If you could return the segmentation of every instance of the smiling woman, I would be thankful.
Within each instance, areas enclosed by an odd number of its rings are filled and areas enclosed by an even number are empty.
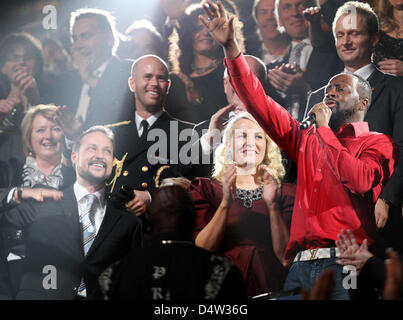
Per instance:
[[[287,270],[283,267],[283,254],[288,241],[288,236],[295,189],[295,185],[289,184],[280,184],[285,172],[282,162],[279,148],[274,143],[265,133],[250,114],[243,112],[231,120],[224,131],[222,144],[217,148],[215,155],[215,166],[213,176],[215,180],[200,178],[193,180],[189,188],[197,210],[196,228],[194,233],[196,245],[206,249],[222,253],[232,260],[242,272],[249,297],[273,291],[281,290]]]
[[[74,180],[74,174],[73,169],[62,164],[62,147],[64,139],[64,135],[60,127],[54,120],[56,113],[57,107],[52,105],[39,105],[30,109],[25,115],[22,121],[22,144],[26,159],[24,165],[14,158],[7,162],[0,161],[0,212],[8,209],[30,198],[41,202],[48,199],[59,200],[63,194],[59,191],[72,184]],[[9,289],[12,297],[18,288],[25,256],[25,245],[22,230],[2,224],[0,228],[4,249],[0,254],[7,260],[6,270],[11,281]]]

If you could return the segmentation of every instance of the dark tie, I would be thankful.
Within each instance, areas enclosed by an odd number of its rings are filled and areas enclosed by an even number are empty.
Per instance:
[[[142,136],[141,134],[141,139],[147,140],[146,139],[147,137],[149,124],[148,123],[146,120],[142,120],[141,122],[141,126],[143,129]]]

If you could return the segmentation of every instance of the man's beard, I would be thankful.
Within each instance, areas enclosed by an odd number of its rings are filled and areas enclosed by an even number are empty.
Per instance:
[[[105,171],[104,175],[100,176],[96,176],[91,173],[89,169],[89,167],[91,164],[91,162],[89,162],[88,165],[87,170],[84,170],[82,167],[78,167],[78,173],[82,179],[88,182],[92,185],[99,185],[105,183],[109,176],[107,173],[107,167],[105,163]]]
[[[332,115],[329,122],[329,126],[335,134],[336,133],[337,133],[342,125],[343,125],[348,122],[346,120],[350,119],[354,114],[354,110],[346,110],[344,111],[337,111],[333,113],[332,114]]]

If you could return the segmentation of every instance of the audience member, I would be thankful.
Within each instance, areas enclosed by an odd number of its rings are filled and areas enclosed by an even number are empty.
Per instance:
[[[126,120],[131,117],[133,110],[129,109],[133,105],[131,95],[127,87],[127,79],[129,75],[130,65],[129,61],[121,61],[114,55],[118,46],[118,39],[116,32],[114,19],[109,12],[97,9],[79,9],[71,14],[70,26],[72,45],[71,49],[74,62],[78,69],[60,76],[54,88],[54,102],[59,105],[65,105],[69,107],[70,111],[79,117],[85,129],[91,126]]]
[[[284,29],[280,29],[277,20],[275,13],[275,0],[255,0],[252,13],[258,25],[258,33],[262,41],[261,52],[261,57],[266,65],[277,59],[284,57],[291,48],[291,41],[288,35],[286,34]]]
[[[122,58],[134,60],[144,55],[149,54],[153,54],[165,59],[167,58],[167,53],[164,47],[163,39],[161,35],[155,27],[150,21],[145,19],[135,21],[126,29],[125,34],[127,36],[127,40],[120,45],[118,52],[118,56]]]
[[[203,248],[224,254],[232,260],[242,272],[247,288],[248,296],[252,296],[282,289],[286,273],[282,265],[284,251],[287,244],[295,186],[287,184],[281,185],[281,179],[285,173],[279,149],[248,113],[244,112],[235,116],[228,124],[223,134],[223,142],[217,149],[215,153],[215,169],[213,175],[214,180],[203,178],[195,178],[190,187],[190,191],[196,206],[197,214],[195,233],[195,244]]]
[[[16,299],[83,299],[91,294],[98,278],[102,271],[112,263],[121,259],[129,252],[141,244],[140,222],[136,216],[124,210],[116,208],[109,200],[105,192],[105,182],[111,174],[114,149],[114,140],[113,133],[108,129],[101,126],[95,126],[83,133],[79,141],[74,145],[71,157],[76,170],[77,179],[74,185],[64,190],[62,199],[58,201],[47,201],[42,203],[35,201],[27,201],[17,206],[3,215],[5,224],[28,231],[26,239],[26,261],[20,287],[16,295]],[[56,280],[45,281],[44,269],[52,265],[57,275]]]
[[[354,267],[358,277],[357,282],[357,286],[358,294],[353,295],[358,299],[363,299],[378,298],[375,292],[383,292],[382,296],[384,300],[401,299],[403,296],[402,263],[398,253],[391,248],[386,251],[389,259],[385,260],[374,255],[368,250],[366,239],[360,246],[351,230],[341,230],[336,241],[336,245],[340,251],[340,256],[338,262],[342,265]],[[371,289],[373,292],[366,292]]]
[[[216,5],[208,1],[209,6],[203,6],[210,20],[200,17],[212,35],[224,48],[226,58],[225,62],[229,72],[231,83],[244,104],[275,141],[298,166],[297,190],[289,242],[285,254],[285,260],[294,261],[290,269],[283,290],[292,290],[298,288],[311,288],[318,274],[329,267],[335,270],[336,284],[331,299],[349,299],[348,293],[342,285],[342,267],[336,263],[337,252],[335,242],[340,229],[353,229],[359,243],[366,239],[373,243],[376,232],[376,223],[373,214],[376,201],[382,189],[392,174],[398,158],[398,146],[386,135],[369,131],[367,123],[363,122],[366,111],[371,101],[371,86],[359,76],[345,73],[334,76],[329,82],[323,103],[315,105],[310,112],[316,114],[316,126],[302,131],[299,122],[292,118],[288,112],[265,94],[258,81],[251,72],[243,56],[234,39],[232,21],[227,19],[225,11],[221,4]]]
[[[169,59],[172,66],[172,84],[167,101],[166,110],[173,116],[179,119],[194,123],[198,123],[210,118],[216,111],[226,105],[222,77],[224,70],[222,63],[222,53],[219,47],[209,35],[207,31],[197,18],[203,11],[200,4],[195,4],[190,6],[186,9],[186,13],[179,21],[179,26],[170,39],[170,46]],[[240,21],[236,20],[237,35],[241,44],[243,44],[242,31],[241,32],[242,25]],[[226,2],[231,8],[231,12],[237,14],[236,7],[231,0],[226,0]]]
[[[374,50],[373,62],[382,72],[398,76],[403,76],[403,49],[402,51],[403,43],[403,4],[397,0],[378,0],[375,9],[380,21],[380,36],[379,41]]]
[[[30,198],[41,202],[48,199],[60,200],[62,193],[55,190],[61,190],[71,185],[74,178],[74,172],[70,167],[66,167],[62,162],[63,131],[53,120],[57,107],[49,105],[39,105],[28,110],[22,122],[22,143],[26,159],[24,164],[13,158],[6,162],[0,162],[0,175],[2,180],[0,187],[0,210],[4,211]],[[10,281],[10,293],[15,297],[19,287],[24,266],[25,250],[24,233],[20,228],[8,227],[1,224],[1,236],[4,253],[4,262],[7,266],[5,278]]]
[[[165,101],[170,84],[167,64],[160,58],[153,55],[147,55],[139,58],[133,63],[129,80],[129,86],[136,99],[136,111],[134,117],[127,121],[111,125],[116,134],[116,165],[115,174],[108,184],[110,192],[116,192],[124,185],[129,185],[135,189],[136,198],[147,204],[150,202],[152,193],[159,187],[162,180],[168,177],[186,176],[191,167],[189,162],[183,163],[180,154],[182,147],[187,143],[193,142],[192,126],[186,123],[171,117],[164,109]],[[134,213],[141,216],[145,211],[145,207],[139,203]],[[178,140],[181,133],[184,139]],[[189,134],[185,135],[187,129]],[[175,144],[178,150],[174,149]]]
[[[192,240],[192,231],[195,223],[196,213],[192,199],[186,189],[177,185],[163,187],[155,192],[148,214],[148,218],[152,227],[153,240],[151,245],[140,249],[134,250],[119,264],[107,269],[99,279],[103,299],[110,300],[159,300],[182,301],[199,301],[203,300],[218,301],[229,301],[236,303],[246,299],[246,292],[241,273],[229,259],[195,246]]]
[[[285,31],[291,39],[291,48],[285,56],[281,59],[277,59],[267,66],[269,70],[268,77],[272,90],[276,90],[281,94],[284,101],[283,107],[285,107],[295,119],[301,121],[304,114],[307,93],[322,86],[328,81],[330,77],[336,73],[338,58],[334,52],[326,52],[319,50],[313,50],[309,35],[309,25],[308,20],[304,18],[304,10],[315,5],[315,0],[277,0],[275,3],[275,10],[280,26],[284,27]],[[320,20],[315,20],[310,23],[316,24],[318,28],[321,28]]]
[[[58,76],[67,72],[71,71],[73,68],[73,64],[70,56],[64,48],[60,41],[56,39],[48,37],[50,38],[45,38],[42,42],[43,51],[44,67],[44,71],[54,75]]]
[[[188,189],[188,186],[189,188],[191,182],[189,179],[182,177],[170,177],[172,178],[167,178],[163,179],[160,185],[160,188],[166,186],[178,185],[184,188],[184,189]]]
[[[49,102],[49,84],[46,76],[43,72],[43,62],[41,45],[39,41],[30,35],[21,33],[14,33],[7,36],[0,44],[0,65],[1,69],[0,80],[0,132],[1,136],[0,147],[0,159],[4,161],[14,157],[22,161],[24,157],[21,146],[20,123],[24,113],[30,106],[35,105],[41,102]]]

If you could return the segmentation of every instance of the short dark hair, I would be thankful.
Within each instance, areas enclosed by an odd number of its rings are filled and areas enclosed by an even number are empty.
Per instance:
[[[94,19],[97,23],[100,30],[107,35],[109,35],[113,40],[113,44],[111,48],[112,54],[115,54],[119,44],[119,40],[118,33],[116,29],[115,21],[115,17],[110,13],[108,11],[94,8],[81,8],[71,13],[70,22],[70,33],[72,36],[74,24],[79,20],[85,18],[89,18]]]
[[[72,150],[75,152],[78,152],[82,142],[83,138],[87,135],[95,132],[99,132],[104,133],[107,137],[112,143],[112,144],[115,151],[115,140],[113,131],[107,127],[101,125],[97,125],[91,127],[82,133],[78,141],[74,142]]]
[[[40,74],[43,69],[43,63],[42,46],[39,40],[33,36],[27,33],[12,33],[2,40],[0,44],[0,70],[7,61],[7,56],[10,50],[16,45],[21,45],[27,50],[31,51],[38,66],[38,73]]]
[[[365,20],[366,24],[366,29],[371,37],[372,36],[379,32],[379,22],[378,18],[376,14],[368,3],[365,3],[357,1],[348,1],[338,8],[335,17],[333,21],[332,26],[333,35],[335,35],[335,31],[337,20],[342,16],[346,14],[351,14],[354,12],[363,16]]]
[[[186,239],[190,240],[192,239],[196,216],[196,210],[192,198],[187,190],[181,186],[177,185],[171,185],[159,188],[153,195],[153,198],[148,210],[147,217],[150,222],[154,234],[158,232],[174,232],[182,234]]]

